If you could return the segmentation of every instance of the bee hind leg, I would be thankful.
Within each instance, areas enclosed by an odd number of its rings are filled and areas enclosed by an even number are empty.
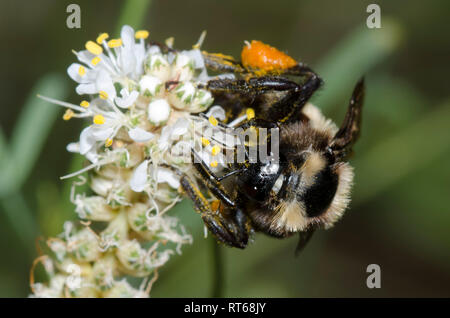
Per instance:
[[[303,107],[314,93],[321,85],[323,81],[313,72],[305,73],[306,79],[303,84],[299,84],[286,78],[277,76],[268,76],[252,77],[245,80],[241,79],[236,80],[228,79],[215,79],[211,80],[205,85],[200,87],[211,91],[214,95],[226,93],[233,93],[245,96],[247,95],[252,96],[252,105],[258,110],[256,117],[277,122],[283,122],[291,120],[297,120]],[[281,97],[274,98],[274,95],[282,93]]]
[[[246,70],[241,63],[237,61],[231,56],[226,55],[218,53],[211,53],[204,51],[202,53],[206,67],[211,70],[219,72],[242,73],[246,72]]]

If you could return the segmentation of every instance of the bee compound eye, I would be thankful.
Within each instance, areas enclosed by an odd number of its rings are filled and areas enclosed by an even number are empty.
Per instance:
[[[275,189],[279,187],[277,191],[279,191],[283,183],[283,178],[280,178],[282,169],[282,166],[277,162],[269,162],[265,164],[257,164],[252,166],[248,169],[243,177],[240,181],[241,191],[250,199],[258,201],[263,201],[267,199],[275,184],[278,180],[278,184]]]

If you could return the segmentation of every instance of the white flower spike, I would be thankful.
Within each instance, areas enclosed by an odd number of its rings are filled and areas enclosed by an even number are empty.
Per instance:
[[[82,154],[90,163],[82,169],[62,178],[69,178],[89,171],[89,178],[80,177],[81,181],[75,181],[71,194],[71,201],[75,206],[75,211],[82,221],[81,226],[66,222],[64,233],[60,237],[49,239],[46,243],[55,256],[41,261],[50,278],[46,283],[32,283],[33,297],[148,297],[152,283],[157,277],[157,270],[175,255],[181,253],[182,246],[192,243],[192,238],[178,222],[177,217],[166,215],[175,204],[180,201],[180,182],[178,171],[186,173],[193,169],[189,160],[190,151],[198,134],[193,126],[212,127],[207,118],[225,119],[225,112],[220,106],[211,107],[205,118],[196,114],[206,111],[214,103],[211,93],[198,87],[198,83],[205,83],[209,78],[200,49],[205,33],[191,50],[165,53],[156,45],[148,44],[149,31],[141,30],[136,32],[129,26],[123,26],[119,38],[113,39],[106,33],[99,34],[97,38],[86,42],[84,50],[73,52],[78,60],[67,68],[68,76],[77,83],[76,91],[81,97],[79,103],[71,103],[42,96],[40,98],[66,109],[63,119],[87,118],[87,126],[80,132],[79,141],[67,145],[67,151]],[[221,156],[214,140],[222,132],[219,126],[214,126],[210,145],[202,153],[207,163],[216,163],[216,169],[220,168]],[[140,289],[134,288],[123,278],[124,274],[144,278]],[[71,275],[69,268],[79,270],[81,277],[78,288],[70,283]],[[94,194],[76,193],[76,187],[87,182]],[[102,233],[90,227],[91,222],[107,222]]]

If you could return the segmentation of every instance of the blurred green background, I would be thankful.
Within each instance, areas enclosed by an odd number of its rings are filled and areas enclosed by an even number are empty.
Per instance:
[[[450,47],[448,19],[450,1],[376,1],[381,7],[382,29],[366,28],[366,6],[374,1],[268,1],[216,0],[164,1],[59,1],[51,0],[23,1],[3,0],[0,4],[0,67],[1,71],[0,146],[0,297],[23,297],[29,294],[28,278],[32,259],[36,257],[35,238],[41,235],[48,237],[61,232],[63,221],[76,218],[69,197],[70,181],[60,181],[59,177],[80,167],[81,161],[65,151],[66,144],[78,139],[83,122],[75,120],[62,122],[62,110],[37,99],[36,93],[76,102],[75,85],[66,74],[66,67],[76,59],[71,49],[82,49],[86,40],[93,39],[101,32],[114,32],[122,21],[150,30],[151,38],[161,41],[174,35],[176,48],[188,48],[195,42],[203,29],[209,31],[203,49],[238,56],[244,40],[258,39],[275,46],[312,66],[326,82],[313,100],[326,114],[341,123],[353,86],[361,75],[366,75],[367,95],[364,112],[362,136],[356,147],[352,162],[357,170],[352,204],[341,222],[331,230],[318,232],[301,255],[293,258],[297,239],[277,240],[256,234],[255,242],[243,251],[221,247],[224,280],[222,295],[232,297],[347,297],[450,297],[450,165],[450,103],[448,83]],[[174,257],[163,270],[152,292],[152,297],[207,297],[211,295],[214,276],[213,241],[203,238],[202,220],[192,210],[189,202],[184,202],[174,210],[194,236],[194,244],[183,250],[183,255]],[[367,289],[366,284],[366,266],[373,263],[381,265],[381,289]],[[81,6],[81,29],[68,29],[66,8],[72,2]]]

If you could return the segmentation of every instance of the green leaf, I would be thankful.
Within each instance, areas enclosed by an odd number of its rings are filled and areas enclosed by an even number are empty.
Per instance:
[[[351,95],[352,89],[359,78],[366,75],[369,70],[378,64],[398,48],[403,37],[403,33],[401,27],[394,21],[386,19],[383,22],[383,28],[379,29],[369,29],[365,26],[353,32],[345,39],[319,64],[317,71],[325,82],[324,89],[317,96],[313,98],[313,103],[318,105],[323,110],[332,108],[335,102],[343,100]]]
[[[27,178],[37,159],[42,150],[45,141],[60,109],[36,97],[37,94],[49,96],[58,99],[64,99],[67,95],[68,90],[67,83],[61,75],[55,74],[51,74],[43,77],[33,89],[26,102],[18,121],[15,126],[13,132],[6,164],[2,168],[1,172],[2,176],[0,180],[0,198],[19,189]]]
[[[21,240],[25,248],[32,256],[32,251],[34,247],[33,243],[38,231],[33,214],[28,207],[26,202],[19,190],[28,176],[42,150],[43,145],[50,131],[59,109],[37,98],[35,94],[39,93],[61,99],[65,97],[67,93],[67,87],[60,75],[47,75],[41,79],[33,89],[31,95],[26,102],[22,112],[12,134],[12,139],[10,147],[8,148],[2,133],[0,133],[1,163],[0,177],[0,204],[5,215],[9,221],[12,228]]]
[[[450,100],[441,106],[410,125],[391,137],[381,141],[364,154],[355,160],[355,164],[357,172],[356,179],[356,183],[360,180],[370,180],[370,186],[362,187],[355,187],[354,202],[358,204],[372,199],[406,176],[412,173],[435,160],[440,156],[449,150],[450,146],[448,139],[450,132],[449,120],[450,116]]]
[[[3,160],[5,159],[6,155],[8,152],[8,147],[7,143],[6,138],[3,131],[0,126],[0,167],[4,166],[3,165]]]

